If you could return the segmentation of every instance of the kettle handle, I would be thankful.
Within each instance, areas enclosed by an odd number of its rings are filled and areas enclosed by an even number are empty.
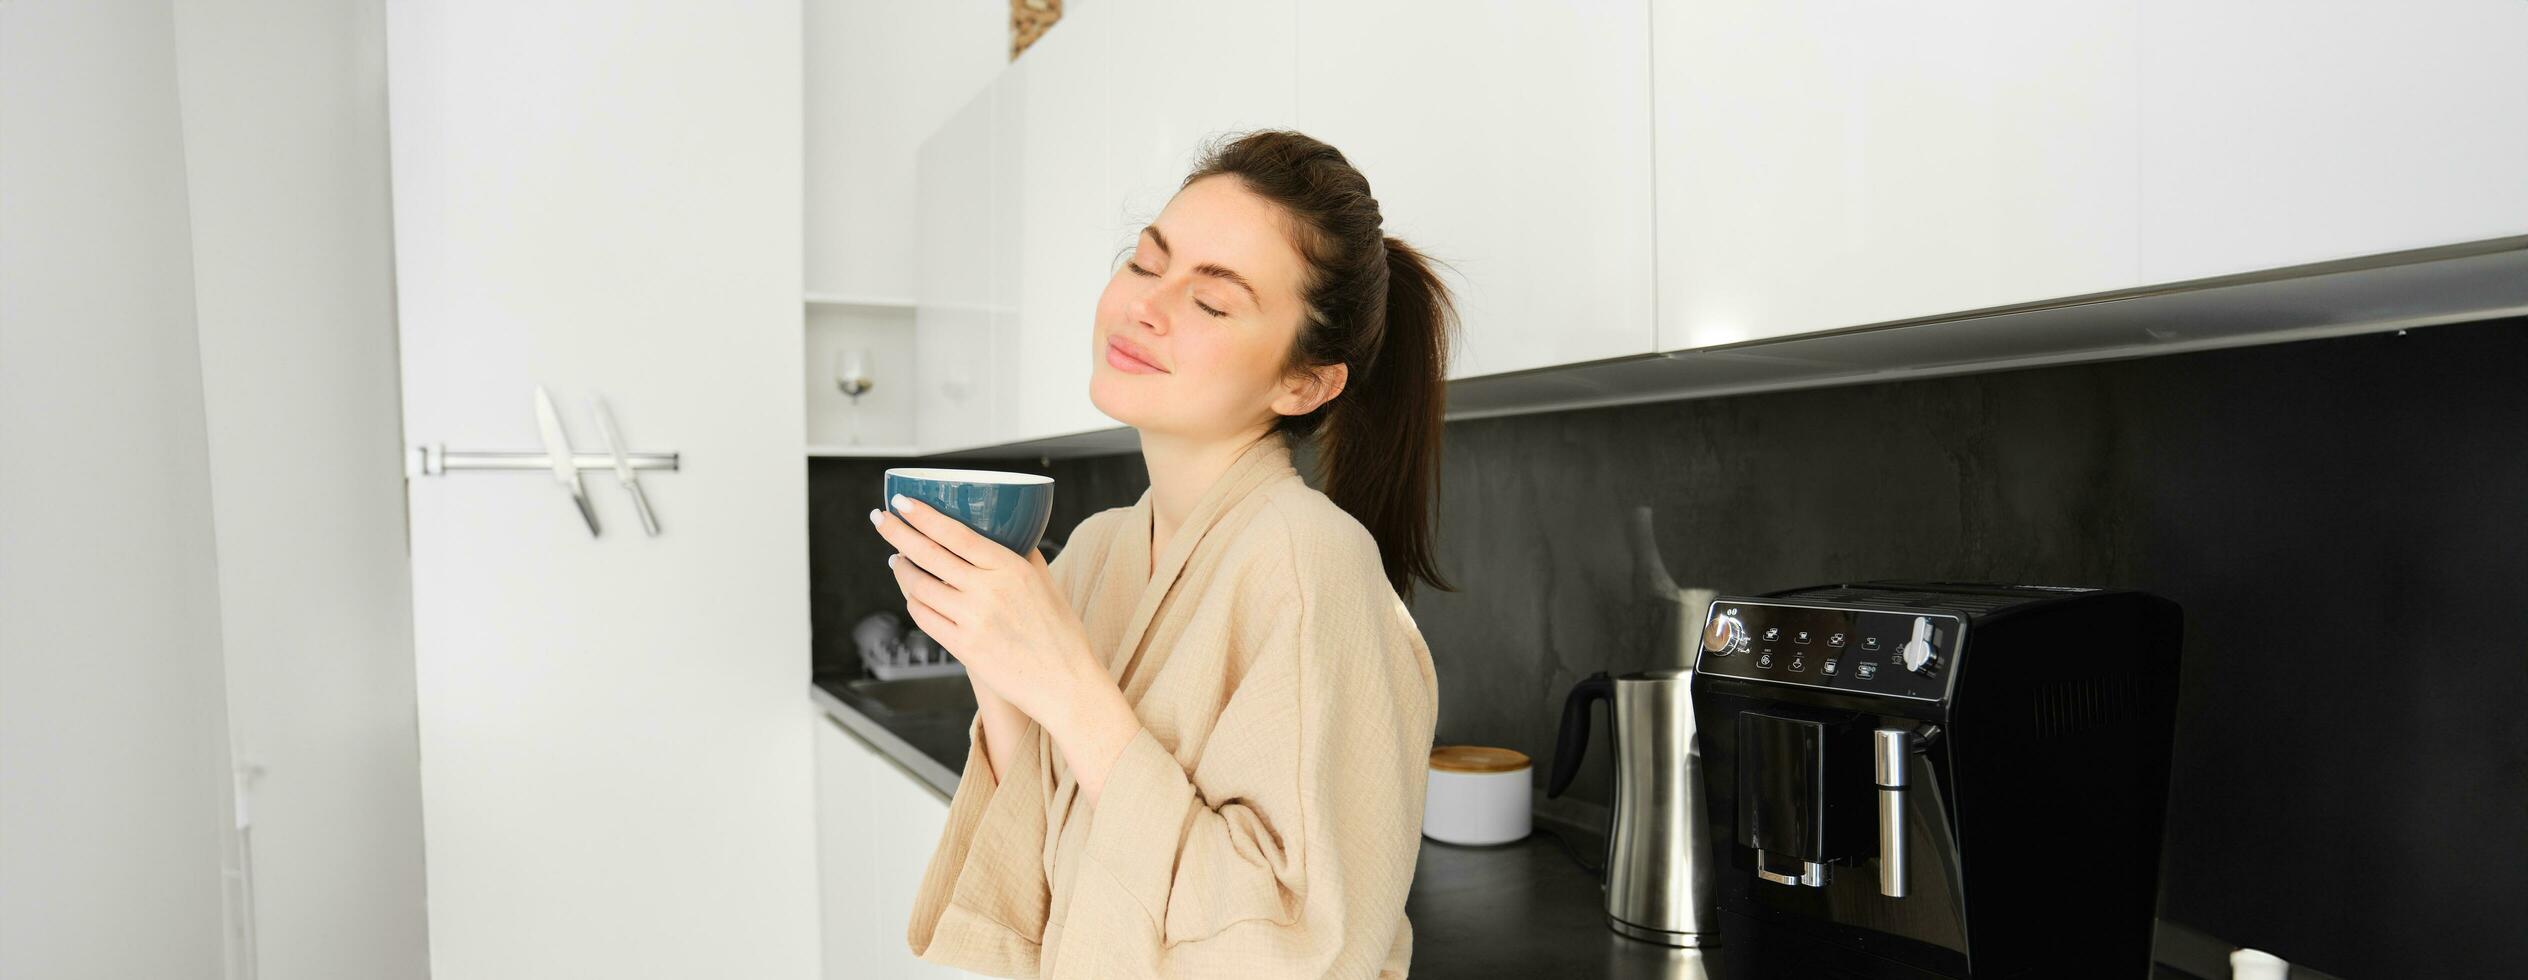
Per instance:
[[[1568,694],[1561,716],[1552,772],[1546,793],[1547,798],[1557,798],[1577,775],[1580,763],[1590,740],[1589,726],[1592,701],[1611,701],[1613,690],[1612,680],[1606,672],[1600,671],[1580,681]]]

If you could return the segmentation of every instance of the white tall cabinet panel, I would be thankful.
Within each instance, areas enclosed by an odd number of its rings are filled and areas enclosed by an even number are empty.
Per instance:
[[[1448,263],[1440,271],[1455,291],[1464,328],[1449,376],[1466,377],[1650,352],[1653,348],[1651,94],[1650,2],[1640,0],[1547,3],[1489,0],[1434,7],[1409,0],[1298,0],[1297,127],[1337,147],[1368,177],[1390,233]]]
[[[906,939],[913,899],[947,819],[947,805],[827,717],[816,720],[817,793],[820,818],[819,860],[824,900],[824,976],[830,980],[890,980],[894,978],[956,978],[976,975],[920,960],[912,954]]]
[[[1654,6],[1659,348],[1693,348],[2128,287],[2138,283],[2136,7],[2130,4],[2034,4],[1997,0],[1887,6],[1806,0],[1701,0]]]
[[[2528,4],[2513,0],[2417,0],[2389,4],[2343,0],[2141,0],[2141,48],[2143,273],[2150,282],[2164,282],[2528,233]]]
[[[1108,30],[1116,12],[1106,3],[1091,3],[1065,12],[1064,18],[1022,54],[1024,104],[1006,125],[1021,145],[1022,166],[1014,182],[1018,205],[1016,219],[1015,332],[1008,356],[1016,374],[1016,405],[1005,442],[1037,438],[1114,426],[1089,400],[1094,312],[1114,259],[1125,244],[1118,177],[1106,151],[1112,137],[1105,104],[1106,61],[1113,56]]]

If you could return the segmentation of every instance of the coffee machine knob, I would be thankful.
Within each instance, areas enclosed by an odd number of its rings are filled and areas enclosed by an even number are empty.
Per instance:
[[[1932,642],[1933,627],[1928,617],[1916,617],[1913,624],[1912,637],[1901,647],[1900,658],[1904,666],[1913,672],[1927,674],[1938,666],[1940,662]]]
[[[1737,617],[1726,614],[1717,614],[1712,617],[1705,631],[1702,644],[1705,651],[1716,656],[1726,656],[1743,651],[1748,643],[1743,622]]]

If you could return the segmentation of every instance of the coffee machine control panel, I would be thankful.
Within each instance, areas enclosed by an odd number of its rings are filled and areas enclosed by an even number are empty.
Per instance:
[[[1698,672],[1860,694],[1938,701],[1946,696],[1958,646],[1963,640],[1964,620],[1951,613],[1818,606],[1725,599],[1711,605],[1696,662]]]

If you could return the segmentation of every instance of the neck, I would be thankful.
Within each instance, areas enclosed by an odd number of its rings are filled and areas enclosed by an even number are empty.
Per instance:
[[[1181,436],[1144,432],[1141,436],[1142,453],[1150,479],[1153,516],[1151,557],[1153,562],[1205,492],[1216,483],[1238,456],[1258,439],[1270,437],[1267,428],[1249,429],[1228,438],[1193,439]]]

